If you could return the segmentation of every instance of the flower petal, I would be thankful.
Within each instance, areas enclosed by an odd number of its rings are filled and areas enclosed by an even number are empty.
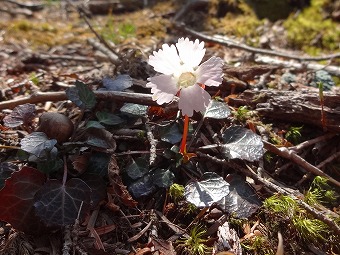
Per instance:
[[[153,90],[155,88],[163,92],[175,95],[177,93],[178,89],[176,83],[177,85],[177,81],[170,75],[160,75],[156,76],[148,78],[148,82],[145,87],[152,88],[152,91],[150,92],[154,93]]]
[[[180,59],[177,52],[176,47],[173,45],[170,46],[166,44],[163,44],[162,47],[163,48],[158,51],[154,51],[153,53],[154,54],[149,56],[149,64],[154,67],[154,70],[160,73],[162,73],[168,75],[172,74],[179,71],[180,67]]]
[[[181,60],[185,65],[193,68],[198,66],[202,60],[204,56],[205,52],[204,46],[204,42],[200,43],[198,39],[197,38],[194,42],[189,40],[189,38],[180,38],[176,44],[176,46],[178,50],[179,56]]]
[[[208,92],[207,92],[203,89],[197,84],[196,83],[195,85],[185,88],[180,91],[180,97],[179,101],[178,106],[182,111],[182,115],[188,115],[189,118],[193,115],[193,111],[199,111],[204,112],[206,109],[210,101],[211,97]]]
[[[178,91],[178,89],[176,85],[176,80],[170,75],[160,75],[158,76],[152,77],[147,80],[149,81],[146,85],[146,87],[151,88],[151,93],[153,93],[153,100],[157,101],[158,104],[162,104],[170,102]]]
[[[218,86],[222,83],[223,71],[222,72],[223,61],[221,58],[213,56],[209,59],[200,65],[196,71],[197,77],[198,77],[197,82],[203,84],[207,86]]]

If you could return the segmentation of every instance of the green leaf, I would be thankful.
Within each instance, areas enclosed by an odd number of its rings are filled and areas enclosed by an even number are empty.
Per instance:
[[[136,116],[145,116],[147,113],[148,106],[137,104],[130,103],[126,103],[121,107],[120,111],[125,114],[135,115]]]
[[[163,188],[167,188],[171,186],[173,184],[175,177],[173,173],[168,169],[156,169],[152,175],[152,177],[153,183],[159,187]]]
[[[80,108],[87,110],[91,109],[95,106],[96,102],[95,94],[83,83],[79,81],[76,81],[75,86],[76,87],[71,87],[66,90],[66,94],[69,99],[70,100]]]
[[[107,177],[108,173],[108,166],[110,158],[111,157],[107,154],[99,152],[96,152],[91,155],[91,156],[88,163],[87,172],[99,175],[103,177]]]
[[[85,128],[94,128],[103,129],[106,128],[97,121],[88,121],[86,124]]]
[[[96,113],[96,115],[100,123],[107,125],[116,125],[121,124],[125,121],[123,119],[116,115],[111,113],[105,112],[100,112],[100,111]]]
[[[63,160],[58,158],[54,160],[50,160],[42,162],[38,162],[37,167],[37,168],[40,172],[48,174],[57,171],[63,167]]]
[[[181,141],[182,137],[182,133],[180,131],[177,123],[172,123],[174,124],[164,125],[166,126],[161,126],[159,129],[161,140],[172,144],[175,144]]]
[[[148,163],[146,159],[139,157],[141,158],[132,159],[132,162],[127,166],[126,171],[129,177],[135,180],[141,177],[146,174],[149,170]]]

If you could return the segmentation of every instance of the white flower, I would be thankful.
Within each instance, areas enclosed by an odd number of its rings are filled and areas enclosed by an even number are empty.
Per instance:
[[[153,99],[159,104],[169,103],[173,99],[175,95],[179,95],[179,102],[178,107],[182,110],[182,114],[191,117],[194,111],[204,111],[208,105],[211,97],[204,89],[204,85],[209,86],[218,86],[221,84],[223,75],[222,70],[223,60],[218,57],[212,57],[200,65],[205,53],[204,42],[200,42],[196,39],[194,42],[186,38],[180,38],[176,44],[170,46],[164,43],[162,48],[149,57],[149,64],[158,72],[163,74],[149,78],[146,87],[151,88],[151,93],[153,93]]]

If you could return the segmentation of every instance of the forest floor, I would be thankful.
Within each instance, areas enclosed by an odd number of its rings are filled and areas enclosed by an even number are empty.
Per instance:
[[[186,254],[190,255],[263,254],[340,254],[340,48],[340,7],[333,1],[310,0],[310,5],[289,7],[285,17],[270,6],[264,7],[248,5],[249,1],[164,1],[146,1],[122,0],[118,1],[27,1],[3,1],[0,11],[0,205],[0,254],[154,254],[165,255]],[[178,99],[162,107],[152,100],[150,89],[146,88],[147,79],[157,74],[148,63],[149,56],[160,49],[164,43],[174,44],[182,37],[205,42],[206,54],[203,61],[213,56],[223,58],[223,83],[218,87],[206,88],[214,100],[204,114],[196,113],[190,118],[187,153],[179,153],[185,123],[178,111]],[[267,9],[268,13],[259,12],[259,8]]]

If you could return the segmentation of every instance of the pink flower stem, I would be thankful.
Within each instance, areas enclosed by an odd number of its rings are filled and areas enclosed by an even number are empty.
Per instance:
[[[186,144],[188,132],[189,124],[189,118],[186,114],[184,117],[184,123],[182,139],[180,148],[180,152],[181,154],[185,154],[186,152]]]

